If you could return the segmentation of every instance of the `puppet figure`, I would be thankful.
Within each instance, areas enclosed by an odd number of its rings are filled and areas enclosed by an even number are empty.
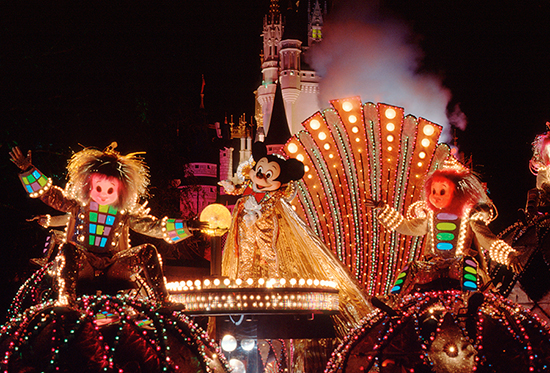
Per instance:
[[[254,163],[244,168],[245,181],[237,185],[229,180],[219,182],[229,194],[242,195],[235,206],[231,224],[224,248],[222,262],[222,275],[235,279],[283,278],[290,279],[325,279],[336,282],[340,291],[341,319],[343,329],[358,325],[359,320],[370,310],[367,301],[359,287],[334,255],[296,213],[289,202],[296,196],[294,182],[304,176],[304,164],[295,159],[285,159],[281,156],[272,154],[268,155],[265,144],[257,141],[253,146],[253,156]]]
[[[154,238],[163,238],[170,243],[178,242],[190,236],[190,231],[185,221],[179,219],[157,218],[149,214],[149,209],[137,202],[145,196],[149,180],[148,168],[137,154],[120,155],[115,149],[115,142],[104,151],[88,148],[74,154],[68,164],[68,182],[65,190],[51,184],[53,182],[32,165],[30,150],[26,156],[17,147],[10,152],[11,160],[24,172],[19,175],[24,187],[32,198],[38,198],[54,209],[67,213],[65,230],[55,259],[57,267],[56,286],[59,304],[72,306],[75,300],[77,280],[92,280],[95,276],[104,275],[110,280],[128,280],[141,269],[159,307],[179,307],[171,303],[165,285],[161,258],[154,246],[150,244],[131,247],[129,237],[129,229]]]
[[[417,290],[432,290],[434,286],[441,288],[457,288],[470,291],[480,290],[488,281],[486,261],[484,255],[486,250],[492,259],[501,264],[516,266],[515,250],[493,234],[487,226],[495,218],[496,210],[476,176],[463,166],[454,157],[450,156],[443,163],[442,167],[434,171],[427,179],[424,186],[424,201],[420,201],[410,206],[406,218],[388,205],[380,201],[367,200],[367,206],[379,209],[378,221],[388,229],[407,235],[426,236],[421,256],[422,260],[409,263],[398,276],[394,286],[391,290],[391,294],[405,294]]]
[[[529,164],[531,172],[536,176],[536,187],[528,191],[526,206],[524,212],[526,221],[541,214],[548,211],[550,204],[550,130],[536,137],[532,144],[533,154]],[[545,124],[550,128],[550,121]]]

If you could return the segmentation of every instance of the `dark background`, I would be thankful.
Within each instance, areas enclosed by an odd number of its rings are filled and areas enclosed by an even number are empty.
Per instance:
[[[21,281],[29,275],[28,259],[40,255],[46,232],[25,219],[50,210],[26,197],[17,178],[17,169],[8,160],[8,151],[15,143],[25,150],[33,149],[33,162],[58,184],[64,185],[64,167],[72,152],[87,146],[102,148],[117,140],[121,152],[145,151],[152,174],[152,194],[158,196],[168,181],[182,174],[182,163],[202,157],[212,157],[213,142],[207,124],[224,120],[225,116],[254,115],[254,91],[261,82],[260,63],[262,21],[269,7],[268,0],[209,0],[192,2],[185,1],[133,1],[95,2],[85,5],[72,2],[44,2],[32,1],[4,2],[0,9],[0,209],[3,298],[10,299]],[[550,120],[550,1],[410,1],[388,0],[374,3],[380,13],[410,27],[424,55],[419,65],[420,70],[439,74],[453,95],[452,104],[458,103],[469,121],[466,129],[455,131],[456,143],[486,183],[501,214],[492,227],[496,233],[515,221],[517,208],[524,207],[526,190],[534,186],[535,177],[529,173],[530,144],[536,135],[545,131],[545,122]],[[329,8],[374,6],[373,2],[334,0]],[[199,110],[202,75],[205,80],[204,110]],[[158,202],[156,215],[172,208]]]

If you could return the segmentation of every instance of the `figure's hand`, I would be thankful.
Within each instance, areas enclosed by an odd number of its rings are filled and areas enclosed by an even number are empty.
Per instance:
[[[235,185],[232,181],[228,180],[223,180],[218,182],[218,185],[222,186],[227,193],[232,193],[235,189]]]
[[[520,254],[518,251],[514,251],[509,253],[509,256],[510,262],[509,266],[512,271],[517,274],[521,273],[523,270],[523,265],[520,261]]]
[[[10,158],[10,160],[18,167],[23,171],[24,171],[31,167],[32,165],[31,156],[31,152],[30,150],[28,151],[26,157],[19,148],[20,147],[15,147],[9,152]]]
[[[51,220],[51,216],[48,214],[44,215],[42,215],[36,216],[30,219],[27,219],[27,221],[32,222],[30,221],[35,221],[44,228],[48,228],[50,225]]]
[[[378,201],[371,198],[366,198],[364,203],[367,208],[380,208],[384,206],[386,204],[382,201]]]

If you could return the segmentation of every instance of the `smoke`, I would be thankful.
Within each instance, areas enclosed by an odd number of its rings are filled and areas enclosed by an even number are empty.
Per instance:
[[[332,99],[359,95],[363,101],[380,102],[405,108],[405,114],[423,117],[444,127],[441,141],[448,142],[451,138],[451,124],[464,130],[466,123],[465,116],[456,105],[451,114],[446,111],[452,96],[450,90],[443,86],[441,77],[434,74],[417,73],[424,54],[422,50],[412,41],[413,37],[406,25],[395,20],[383,19],[376,10],[367,6],[366,1],[351,1],[346,4],[339,3],[340,7],[335,7],[326,20],[323,29],[323,41],[312,47],[308,53],[309,62],[321,77],[320,86],[320,98],[322,107]]]

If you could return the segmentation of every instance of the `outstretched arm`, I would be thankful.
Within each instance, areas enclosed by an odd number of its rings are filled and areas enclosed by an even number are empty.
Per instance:
[[[365,206],[368,208],[372,208],[378,210],[376,217],[377,219],[386,229],[393,230],[401,234],[415,236],[421,236],[427,234],[428,230],[428,226],[426,217],[419,217],[411,219],[405,219],[403,215],[382,201],[378,201],[370,198],[365,199]]]

